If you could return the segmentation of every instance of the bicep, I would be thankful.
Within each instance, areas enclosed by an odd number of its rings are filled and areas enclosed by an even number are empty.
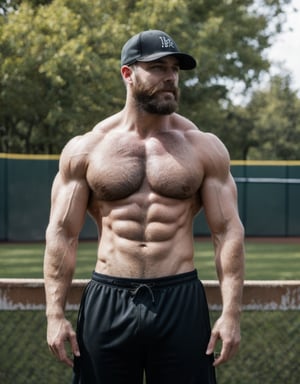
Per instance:
[[[207,133],[204,137],[206,139],[204,155],[202,159],[204,166],[204,178],[202,182],[200,191],[201,195],[201,199],[208,224],[213,235],[223,235],[226,231],[230,231],[232,225],[237,227],[239,220],[237,202],[237,191],[236,186],[230,171],[230,159],[228,151],[222,142],[215,136]]]
[[[237,191],[235,183],[230,173],[229,173],[224,177],[220,178],[216,177],[207,177],[204,182],[201,191],[201,196],[205,213],[206,219],[212,234],[223,234],[236,225],[240,225],[237,203]]]
[[[87,207],[89,195],[89,189],[85,180],[86,179],[74,179],[68,180],[64,179],[60,173],[57,174],[53,184],[51,196],[51,207],[49,227],[55,230],[55,233],[62,232],[69,237],[77,237],[84,223]]]

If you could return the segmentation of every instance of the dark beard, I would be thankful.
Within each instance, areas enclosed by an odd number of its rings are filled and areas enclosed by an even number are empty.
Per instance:
[[[133,90],[133,96],[139,108],[147,112],[152,114],[165,115],[171,114],[176,111],[178,107],[179,93],[179,89],[173,85],[166,86],[162,89],[153,88],[151,89],[145,87],[141,84],[139,82]],[[159,93],[163,91],[173,92],[174,98],[165,98]]]

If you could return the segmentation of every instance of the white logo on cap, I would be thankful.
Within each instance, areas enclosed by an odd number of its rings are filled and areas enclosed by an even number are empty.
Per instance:
[[[162,48],[167,48],[171,47],[171,48],[175,49],[175,45],[174,41],[170,39],[165,37],[166,36],[162,36],[158,38],[160,38],[162,44]]]

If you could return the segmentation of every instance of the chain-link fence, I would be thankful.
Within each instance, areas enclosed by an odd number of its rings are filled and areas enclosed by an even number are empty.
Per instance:
[[[221,366],[217,370],[218,384],[300,384],[300,366],[299,362],[300,348],[299,330],[300,326],[300,311],[275,311],[244,311],[242,318],[242,343],[238,355],[230,362]],[[0,384],[62,384],[71,382],[72,372],[69,368],[56,361],[50,353],[46,344],[46,322],[44,311],[25,311],[21,310],[13,311],[2,310],[0,314]],[[77,311],[68,311],[67,316],[75,326]],[[212,323],[220,313],[212,310],[211,315]]]

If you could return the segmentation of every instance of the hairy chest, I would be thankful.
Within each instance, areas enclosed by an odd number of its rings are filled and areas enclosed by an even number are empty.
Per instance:
[[[152,138],[145,140],[141,140],[127,139],[122,137],[117,140],[107,137],[90,155],[90,159],[87,174],[87,181],[96,199],[108,201],[117,200],[128,197],[138,191],[146,183],[150,189],[160,195],[172,198],[181,199],[189,198],[195,194],[200,187],[203,176],[203,172],[198,160],[196,148],[190,143],[182,139],[171,137],[165,138]]]

